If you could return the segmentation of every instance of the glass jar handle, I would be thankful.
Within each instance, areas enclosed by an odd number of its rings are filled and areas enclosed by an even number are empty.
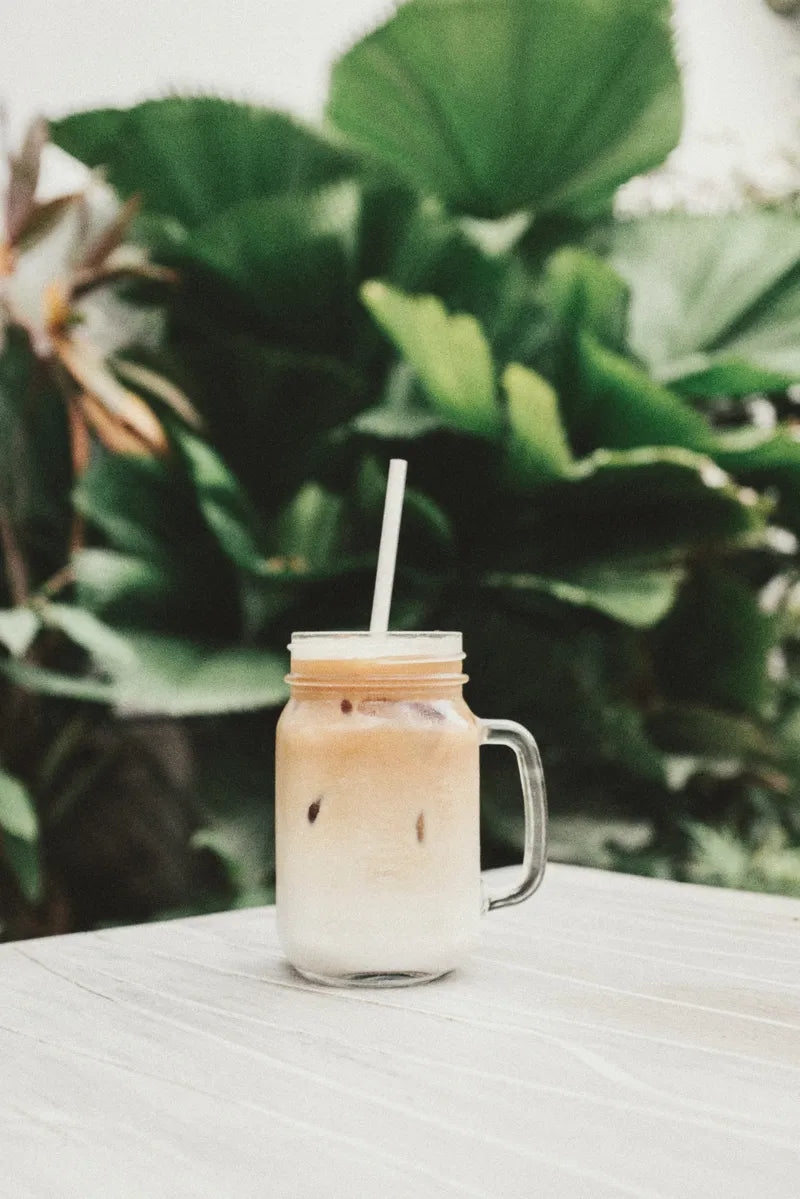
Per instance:
[[[543,770],[540,755],[535,739],[524,726],[509,720],[480,719],[479,723],[484,731],[483,745],[497,744],[509,747],[516,756],[523,796],[525,821],[523,866],[521,879],[508,891],[489,896],[486,911],[521,902],[533,894],[540,884],[545,870],[547,846],[547,804]]]

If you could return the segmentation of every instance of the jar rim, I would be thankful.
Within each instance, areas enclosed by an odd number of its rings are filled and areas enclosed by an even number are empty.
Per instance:
[[[335,630],[331,631],[307,631],[293,632],[288,648],[294,661],[343,661],[355,659],[383,661],[387,660],[418,661],[454,661],[464,659],[461,632],[437,630],[417,631],[396,630],[375,634],[365,630]]]

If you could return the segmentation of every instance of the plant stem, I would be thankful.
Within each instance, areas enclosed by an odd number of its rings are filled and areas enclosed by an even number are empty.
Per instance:
[[[69,586],[75,582],[75,573],[73,563],[67,563],[57,571],[41,586],[40,591],[45,598],[51,599],[66,587]]]
[[[29,596],[29,587],[27,567],[18,543],[8,511],[0,507],[0,543],[5,561],[5,566],[12,602],[16,606],[24,604]]]

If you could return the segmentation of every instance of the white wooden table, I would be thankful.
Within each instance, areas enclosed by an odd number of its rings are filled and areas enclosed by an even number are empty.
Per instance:
[[[439,983],[398,991],[333,991],[306,985],[281,960],[270,908],[0,947],[0,1195],[14,1199],[181,1199],[185,1196],[356,1199],[476,1196],[515,1199],[633,1196],[717,1199],[795,1199],[800,1193],[800,902],[554,866],[532,902],[486,917],[483,945],[470,968]]]

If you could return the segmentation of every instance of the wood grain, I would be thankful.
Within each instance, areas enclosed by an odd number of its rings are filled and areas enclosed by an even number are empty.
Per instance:
[[[179,1199],[190,1196],[348,1199],[421,1196],[695,1199],[796,1199],[800,1188],[800,902],[553,866],[539,894],[527,904],[486,917],[482,947],[467,970],[429,986],[399,991],[331,991],[302,982],[281,959],[271,908],[0,946],[0,1195],[15,1199]]]

